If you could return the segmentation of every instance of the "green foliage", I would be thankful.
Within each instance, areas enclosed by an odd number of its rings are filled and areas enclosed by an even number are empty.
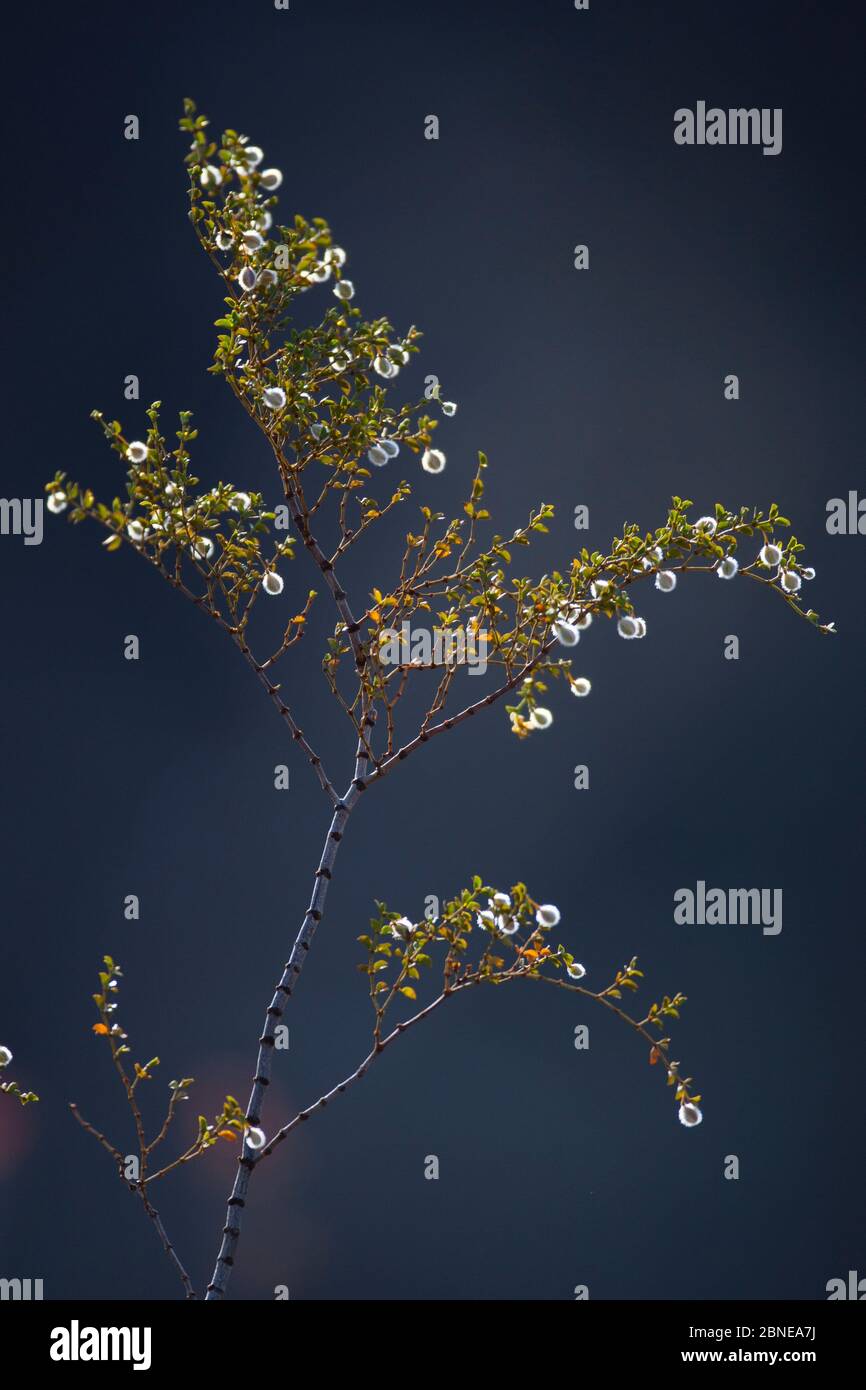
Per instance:
[[[19,1085],[13,1080],[0,1081],[0,1093],[17,1096],[22,1106],[37,1102],[39,1098],[35,1093],[28,1091],[23,1091]],[[13,1058],[12,1052],[6,1046],[0,1046],[0,1074],[9,1064]]]
[[[476,876],[470,886],[444,905],[440,916],[415,922],[378,904],[368,932],[357,938],[365,949],[365,959],[357,968],[367,976],[374,1017],[374,1043],[380,1047],[387,1013],[405,997],[416,1007],[419,999],[415,985],[425,974],[438,976],[428,1001],[406,1019],[405,1010],[395,1028],[406,1028],[463,988],[484,984],[499,986],[519,980],[535,980],[581,994],[613,1012],[650,1044],[650,1064],[664,1063],[668,1084],[675,1085],[676,1104],[696,1104],[702,1097],[691,1092],[692,1079],[679,1076],[679,1063],[669,1059],[670,1038],[652,1034],[650,1027],[662,1028],[665,1017],[678,1018],[685,995],[664,996],[661,1006],[653,1002],[644,1016],[635,1019],[619,1006],[624,990],[636,994],[644,977],[635,957],[615,974],[611,983],[597,992],[580,983],[587,973],[564,944],[551,945],[551,935],[560,922],[557,908],[535,901],[521,882],[506,891],[496,890]]]
[[[543,501],[517,529],[495,530],[486,497],[488,458],[480,451],[457,517],[422,502],[407,523],[399,565],[353,608],[336,572],[347,552],[411,501],[414,484],[395,461],[406,456],[432,478],[446,465],[435,431],[458,408],[435,388],[413,402],[394,403],[393,382],[418,354],[421,335],[414,325],[398,332],[385,317],[363,317],[346,257],[323,217],[278,219],[279,170],[264,168],[262,151],[232,129],[213,140],[207,118],[187,99],[180,127],[188,138],[189,216],[199,243],[216,271],[223,293],[210,372],[221,376],[270,447],[284,501],[271,509],[263,494],[224,480],[204,489],[192,465],[198,432],[183,411],[171,445],[162,432],[159,401],[151,405],[137,439],[118,422],[93,412],[126,477],[110,502],[58,470],[47,486],[49,511],[100,525],[108,553],[130,547],[228,632],[274,701],[313,768],[334,810],[331,857],[356,797],[430,738],[504,698],[512,732],[522,740],[552,724],[552,714],[541,702],[557,680],[584,696],[590,683],[571,674],[571,649],[597,618],[613,622],[622,637],[644,637],[647,624],[634,607],[643,582],[670,593],[685,573],[747,578],[781,595],[787,606],[825,634],[835,629],[799,601],[801,589],[815,574],[803,562],[804,549],[774,502],[767,511],[716,504],[712,515],[692,519],[693,502],[675,496],[660,527],[648,532],[629,522],[605,551],[587,550],[533,578],[519,568],[528,547],[546,535],[555,509]],[[252,1125],[231,1095],[211,1121],[202,1115],[184,1152],[153,1173],[151,1161],[194,1082],[186,1077],[170,1082],[168,1108],[156,1137],[148,1141],[138,1098],[140,1084],[154,1080],[159,1058],[127,1067],[130,1043],[116,1016],[121,969],[107,956],[100,976],[95,1033],[105,1038],[132,1115],[138,1144],[137,1190],[172,1259],[179,1263],[147,1196],[148,1185],[224,1140],[243,1140],[240,1172],[246,1173],[299,1123],[348,1087],[395,1038],[465,988],[532,980],[579,993],[618,1016],[650,1045],[650,1064],[661,1063],[685,1124],[699,1124],[698,1096],[670,1056],[666,1021],[678,1018],[685,995],[665,996],[638,1019],[625,1012],[621,1002],[642,987],[635,957],[598,992],[581,983],[587,972],[564,944],[550,944],[559,911],[534,900],[521,882],[503,893],[475,878],[433,920],[411,921],[380,904],[361,942],[373,1016],[373,1050],[351,1076],[268,1138],[258,1126],[265,1077],[255,1076]],[[355,768],[349,790],[340,798],[269,672],[303,636],[316,589],[289,606],[281,643],[265,658],[253,653],[247,628],[260,595],[279,597],[285,585],[280,569],[299,546],[307,552],[335,602],[336,618],[321,658],[325,681],[356,734]],[[448,712],[459,670],[455,659],[430,662],[384,660],[384,642],[406,622],[482,639],[497,686],[455,714]],[[211,1290],[221,1297],[237,1240],[242,1202],[231,1207]],[[408,740],[397,730],[398,704],[426,680],[427,711]],[[313,903],[296,944],[308,949],[334,858],[322,859]],[[74,1110],[77,1119],[110,1153],[124,1176],[124,1155]],[[261,1045],[273,1044],[271,1008]],[[316,295],[329,296],[323,309],[314,308]]]
[[[0,1082],[0,1092],[16,1096],[19,1100],[22,1106],[39,1101],[39,1097],[35,1093],[28,1091],[23,1091],[17,1083],[11,1080],[4,1082]]]
[[[767,511],[716,504],[712,515],[691,519],[692,501],[674,496],[663,525],[646,533],[630,522],[605,552],[583,548],[566,567],[533,579],[515,572],[514,558],[548,529],[554,507],[544,502],[510,535],[493,531],[485,497],[488,460],[481,451],[461,513],[452,519],[424,504],[407,535],[398,577],[389,585],[373,586],[363,615],[350,620],[334,565],[369,529],[410,498],[413,487],[404,476],[383,493],[371,486],[375,470],[403,448],[427,461],[437,420],[428,409],[444,410],[438,387],[429,400],[392,405],[391,382],[418,352],[420,335],[414,326],[399,335],[385,318],[364,319],[346,271],[347,256],[321,217],[277,221],[279,172],[260,168],[263,153],[232,129],[212,140],[207,119],[187,100],[180,128],[192,138],[187,158],[191,222],[226,291],[210,370],[222,376],[272,448],[286,500],[285,517],[265,507],[263,496],[224,482],[198,493],[189,450],[198,435],[185,411],[171,449],[160,431],[158,402],[149,409],[145,440],[128,440],[119,422],[94,414],[126,468],[126,501],[103,502],[59,471],[47,489],[74,523],[92,517],[106,529],[109,551],[128,543],[246,644],[245,629],[255,600],[280,561],[293,555],[292,539],[273,540],[274,523],[291,523],[335,593],[340,619],[327,643],[322,668],[332,692],[354,725],[373,776],[387,770],[398,749],[394,710],[420,672],[416,663],[388,666],[379,657],[387,633],[425,615],[440,627],[484,636],[490,666],[498,668],[513,732],[523,740],[553,718],[540,703],[550,681],[565,680],[577,694],[569,657],[559,654],[599,617],[616,622],[623,635],[643,635],[645,624],[636,618],[635,597],[640,582],[690,573],[737,573],[778,592],[790,608],[826,633],[834,629],[798,602],[803,580],[811,579],[798,538],[777,539],[790,524],[774,502]],[[501,984],[518,977],[551,978],[587,994],[565,947],[551,948],[533,902],[519,883],[508,893],[507,931],[497,925],[496,895],[477,880],[432,923],[411,923],[381,909],[362,940],[377,1038],[388,1010],[400,1000],[415,1004],[420,976],[438,959],[445,995],[470,983]],[[96,1005],[117,1060],[128,1050],[110,998],[120,973],[109,962]],[[414,745],[434,732],[433,719],[444,714],[457,670],[446,663]],[[230,1100],[212,1125],[200,1116],[197,1152],[242,1123]],[[635,992],[641,975],[632,961],[596,999],[617,1010],[623,991]],[[261,673],[301,637],[314,590],[289,623],[281,647],[255,668]],[[301,296],[318,291],[336,298],[312,324],[293,320]],[[634,1027],[660,1029],[684,1001],[680,994],[654,1005]],[[330,501],[336,537],[324,550],[312,530]],[[131,1088],[151,1076],[155,1060],[135,1067]],[[678,1100],[689,1096],[688,1086],[669,1065]],[[172,1103],[187,1096],[188,1079],[172,1084]],[[652,1061],[665,1056],[666,1038],[653,1041]],[[372,743],[377,709],[384,743]]]
[[[277,221],[279,172],[260,168],[263,153],[232,129],[212,140],[207,119],[187,100],[180,126],[192,138],[188,156],[190,218],[225,290],[225,309],[219,318],[212,371],[222,376],[272,449],[287,503],[278,511],[267,509],[261,495],[224,482],[200,492],[189,449],[198,436],[184,411],[171,449],[160,431],[158,401],[149,410],[145,439],[130,441],[120,424],[93,412],[126,468],[126,498],[106,503],[59,471],[47,487],[74,523],[92,517],[107,530],[106,549],[130,545],[244,643],[247,622],[259,593],[280,593],[283,579],[267,580],[294,551],[295,540],[272,533],[291,524],[338,594],[333,566],[367,531],[412,496],[407,477],[373,489],[373,474],[404,447],[427,460],[437,420],[427,409],[444,410],[438,386],[429,399],[392,405],[392,381],[420,350],[415,326],[398,335],[386,318],[364,319],[346,274],[347,256],[321,217]],[[424,504],[409,531],[397,579],[373,588],[364,613],[351,620],[344,606],[324,654],[323,669],[331,691],[365,742],[375,772],[397,751],[395,709],[416,680],[429,676],[414,663],[388,666],[379,657],[388,632],[414,620],[483,636],[489,665],[501,675],[500,693],[517,695],[506,709],[518,738],[550,725],[549,712],[538,704],[547,679],[571,681],[571,659],[559,652],[556,624],[586,628],[596,617],[619,621],[635,614],[635,586],[661,573],[713,572],[736,558],[740,574],[777,591],[794,611],[825,633],[834,629],[797,598],[808,571],[796,536],[780,542],[776,534],[790,525],[777,507],[730,510],[718,502],[712,516],[691,520],[692,502],[675,496],[664,523],[648,533],[629,523],[607,552],[581,550],[566,567],[532,579],[515,572],[515,556],[547,529],[554,507],[544,502],[510,535],[492,531],[485,496],[486,456],[481,452],[461,514],[452,518]],[[454,662],[439,669],[422,735],[446,708],[457,672]],[[269,666],[300,639],[314,592],[287,623],[283,643],[259,667]],[[293,318],[304,294],[337,297],[315,322],[301,326]],[[372,709],[384,714],[378,746],[364,721]],[[779,558],[771,567],[759,561],[758,545],[777,545]],[[312,526],[336,531],[323,550]]]
[[[175,1168],[192,1160],[216,1144],[219,1139],[237,1141],[249,1127],[239,1104],[233,1096],[227,1095],[220,1111],[211,1122],[199,1115],[195,1139],[179,1156],[155,1173],[148,1171],[151,1155],[168,1135],[179,1103],[189,1100],[194,1078],[185,1077],[168,1082],[169,1102],[165,1117],[157,1134],[149,1143],[146,1139],[143,1118],[136,1094],[139,1083],[152,1080],[161,1059],[154,1057],[144,1064],[133,1062],[130,1076],[123,1059],[130,1051],[127,1034],[117,1019],[118,995],[123,972],[118,964],[108,955],[102,960],[105,968],[99,972],[100,991],[93,995],[99,1018],[93,1029],[94,1034],[107,1040],[115,1068],[125,1092],[135,1126],[139,1149],[139,1177],[130,1184],[146,1196],[148,1186]],[[76,1117],[114,1156],[121,1173],[125,1177],[121,1153],[80,1116],[77,1107],[72,1107]]]

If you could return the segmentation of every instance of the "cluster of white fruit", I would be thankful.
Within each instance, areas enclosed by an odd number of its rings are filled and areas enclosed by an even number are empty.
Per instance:
[[[486,930],[499,932],[507,936],[514,935],[520,925],[517,917],[507,915],[512,907],[512,899],[508,893],[496,892],[488,900],[488,907],[477,914],[476,920],[479,927]],[[558,908],[552,904],[545,904],[538,907],[535,914],[536,923],[541,927],[552,928],[559,924],[561,915]]]
[[[776,569],[778,580],[782,589],[787,593],[794,594],[800,591],[802,579],[811,580],[815,578],[815,570],[810,567],[803,568],[799,573],[794,570],[781,570],[782,550],[776,545],[768,542],[759,553],[759,560],[763,567]]]
[[[256,169],[263,159],[263,152],[259,147],[250,145],[243,150],[244,159],[233,159],[230,163],[242,174],[247,174]],[[200,181],[203,188],[218,188],[224,181],[224,175],[218,166],[207,165],[201,170]],[[282,172],[276,168],[269,168],[259,173],[259,185],[269,192],[273,192],[281,186],[283,179]],[[197,147],[193,145],[191,150],[195,151]]]
[[[510,895],[503,892],[496,892],[488,901],[488,907],[477,914],[476,920],[479,927],[494,934],[505,936],[513,936],[517,931],[520,924],[518,918],[511,913],[512,903]],[[535,920],[539,927],[549,929],[559,925],[561,918],[560,910],[553,904],[543,904],[536,907]],[[585,967],[577,962],[572,962],[567,968],[567,972],[574,981],[583,978],[586,973]]]
[[[175,518],[171,512],[155,508],[151,511],[147,527],[139,518],[130,518],[126,523],[126,535],[137,546],[159,532],[168,533],[175,529]],[[215,553],[215,541],[208,535],[199,535],[188,541],[190,553],[196,560],[209,561]],[[275,570],[267,569],[262,576],[262,590],[270,596],[277,596],[284,591],[284,580]],[[125,455],[131,464],[142,465],[148,458],[148,447],[143,441],[132,441],[126,446]],[[237,490],[229,499],[229,508],[241,514],[250,511],[252,500],[249,493]],[[66,494],[56,489],[48,498],[49,509],[60,513],[67,505]],[[217,493],[215,489],[195,500],[191,510],[202,510]],[[168,500],[177,495],[180,489],[178,484],[169,479],[163,490]],[[109,547],[115,539],[114,532],[101,543]]]
[[[581,632],[587,629],[592,623],[592,614],[588,612],[583,612],[578,608],[572,608],[553,622],[552,629],[557,641],[563,646],[572,647],[578,643]]]
[[[409,352],[403,347],[389,347],[389,356],[379,355],[372,361],[373,370],[383,377],[390,379],[397,375],[400,366],[409,360]],[[377,467],[382,467],[398,456],[400,449],[397,441],[385,436],[374,442],[367,453],[368,462]],[[426,448],[421,459],[421,466],[428,474],[440,474],[446,466],[446,455],[441,449]],[[275,412],[283,409],[288,401],[285,390],[279,386],[270,386],[262,392],[262,402],[267,409]],[[346,371],[354,360],[347,349],[329,359],[332,369],[339,373]],[[318,441],[326,433],[327,427],[324,422],[317,422],[311,428],[311,432]],[[458,406],[453,402],[442,402],[443,415],[454,416]],[[394,360],[395,355],[400,357],[400,363]]]
[[[389,348],[389,355],[380,353],[373,359],[372,366],[377,375],[389,380],[395,378],[398,374],[401,366],[406,365],[410,359],[410,353],[404,348],[398,346]]]
[[[254,224],[239,234],[239,248],[249,255],[256,255],[267,246],[265,234],[272,224],[271,214],[265,209],[259,209]],[[256,268],[246,263],[237,274],[237,283],[243,293],[251,293],[259,287],[277,284],[277,272],[271,267]],[[263,158],[263,151],[257,146],[245,145],[241,154],[230,161],[242,179],[256,171]],[[276,168],[269,168],[258,173],[258,186],[269,194],[276,191],[283,182],[282,172]],[[200,182],[204,188],[216,189],[225,181],[222,171],[214,165],[208,165],[201,171]],[[235,236],[229,229],[220,229],[215,238],[217,249],[224,252],[231,250],[235,243]]]
[[[328,281],[346,262],[347,256],[343,247],[331,246],[326,249],[321,260],[311,267],[297,272],[303,291]],[[268,245],[265,235],[272,223],[271,214],[265,209],[259,209],[253,225],[240,234],[238,248],[251,257],[260,257]],[[385,380],[393,380],[410,359],[410,353],[404,344],[395,344],[377,352],[371,363],[373,371]],[[260,287],[277,283],[277,272],[270,267],[257,268],[248,262],[237,272],[236,281],[243,294],[251,294]],[[246,144],[242,136],[242,155],[230,161],[242,177],[254,173],[264,156],[259,147]],[[399,446],[393,439],[381,438],[370,447],[367,457],[374,466],[381,467],[399,454]],[[440,449],[426,448],[421,459],[421,467],[430,475],[440,474],[446,466],[446,456]],[[266,409],[276,412],[285,408],[287,401],[286,391],[281,386],[269,386],[262,393],[261,400]],[[269,192],[275,191],[282,183],[282,173],[275,168],[259,173],[259,186]],[[203,188],[216,188],[224,182],[221,170],[212,164],[202,170],[200,177]],[[345,303],[354,298],[355,287],[352,281],[337,277],[332,293]],[[348,350],[340,349],[330,359],[331,368],[339,374],[349,369],[354,359]],[[235,235],[224,228],[216,234],[216,247],[223,252],[231,250],[235,243]],[[457,412],[456,402],[440,402],[443,415],[451,417]],[[321,421],[310,428],[317,441],[326,431],[326,426]],[[53,509],[62,511],[62,504],[56,503]]]
[[[384,466],[392,459],[397,457],[400,451],[398,443],[394,440],[384,436],[372,446],[367,454],[369,462],[378,467]]]
[[[782,568],[783,552],[774,542],[767,542],[760,551],[757,559],[763,568],[776,569],[775,579],[786,594],[795,594],[800,590],[803,579],[810,580],[815,578],[815,569],[805,567],[800,571]],[[577,644],[582,630],[589,626],[593,615],[581,612],[579,608],[573,608],[555,619],[551,625],[552,634],[559,644],[571,648]],[[671,593],[677,585],[677,574],[671,569],[656,568],[664,563],[663,550],[657,546],[641,561],[644,571],[656,570],[655,587],[660,593]],[[625,614],[617,621],[617,632],[623,639],[630,640],[641,639],[646,635],[647,627],[645,619],[633,614]],[[719,579],[730,580],[739,572],[739,562],[732,556],[725,556],[719,560],[715,568]],[[715,518],[707,516],[697,519],[694,530],[704,535],[713,535],[717,524]],[[599,599],[612,581],[598,579],[590,585],[591,597]],[[589,692],[574,689],[576,682],[572,682],[572,690],[577,694]]]
[[[297,272],[303,293],[314,285],[327,282],[336,267],[345,264],[346,254],[342,248],[330,247],[325,250],[323,260],[312,267]],[[258,287],[274,285],[279,281],[277,271],[271,267],[256,268],[246,263],[237,274],[236,281],[243,294],[252,294]],[[246,251],[253,254],[266,248],[267,242],[256,227],[242,233],[241,242]],[[344,302],[353,299],[355,292],[354,284],[350,280],[339,279],[333,289],[334,295]],[[234,241],[230,232],[219,232],[216,239],[220,250],[229,250]],[[262,216],[270,223],[270,214],[265,212]]]
[[[783,550],[773,542],[766,542],[759,553],[758,559],[763,568],[777,570],[775,577],[786,594],[796,594],[801,588],[803,579],[815,579],[815,571],[811,568],[804,568],[799,572],[792,569],[782,569]],[[732,555],[721,558],[716,566],[717,577],[728,581],[735,577],[739,569],[739,563]],[[656,587],[662,592],[669,592],[675,587],[676,577],[671,571],[662,571],[656,577]],[[715,518],[707,516],[698,519],[695,525],[695,530],[709,536],[715,533],[717,526]],[[665,578],[660,584],[663,574]]]
[[[336,268],[342,268],[346,260],[346,251],[337,245],[326,249],[321,262],[297,272],[303,290],[328,281]],[[267,209],[257,207],[254,222],[237,236],[238,249],[250,256],[258,256],[267,249],[266,233],[272,225],[272,217]],[[242,293],[250,294],[262,287],[275,285],[278,281],[277,271],[269,266],[257,268],[248,262],[237,272],[236,281]],[[236,170],[242,181],[257,171],[264,156],[260,147],[246,144],[242,136],[242,151],[230,160],[230,166]],[[282,172],[275,167],[258,172],[258,188],[269,194],[275,192],[283,182]],[[207,165],[201,170],[200,181],[203,187],[214,190],[224,183],[224,175],[217,166]],[[222,228],[216,234],[215,241],[218,251],[228,252],[235,246],[236,236],[230,229]],[[344,303],[354,298],[355,288],[351,281],[339,277],[332,291]]]

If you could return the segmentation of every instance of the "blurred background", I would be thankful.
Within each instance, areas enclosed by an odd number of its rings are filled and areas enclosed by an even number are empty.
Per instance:
[[[826,501],[866,487],[862,450],[862,97],[855,66],[864,26],[849,3],[573,4],[309,1],[121,6],[96,0],[83,8],[49,4],[25,13],[6,69],[7,349],[2,495],[34,498],[59,466],[110,499],[122,486],[118,462],[87,415],[96,406],[140,438],[149,401],[196,412],[196,473],[280,498],[267,448],[209,366],[221,290],[187,223],[182,97],[260,145],[284,174],[281,211],[329,218],[365,314],[424,329],[423,352],[398,380],[396,398],[419,396],[430,372],[460,409],[436,434],[449,466],[434,479],[404,455],[392,469],[415,493],[346,568],[355,589],[391,583],[415,504],[459,508],[480,447],[489,454],[488,500],[500,531],[511,531],[541,499],[557,504],[557,521],[520,567],[536,575],[618,534],[625,521],[661,525],[672,492],[711,505],[780,502],[819,573],[805,597],[840,633],[824,639],[754,585],[696,578],[668,598],[642,591],[649,640],[628,645],[597,623],[574,655],[592,698],[551,693],[554,728],[519,744],[499,709],[428,746],[361,802],[343,844],[324,922],[289,1012],[290,1052],[277,1054],[265,1127],[284,1121],[351,1070],[368,1049],[369,1009],[357,941],[378,898],[413,917],[478,874],[560,904],[564,939],[598,988],[635,952],[647,974],[644,1002],[681,989],[689,998],[672,1049],[703,1093],[704,1124],[687,1133],[642,1041],[588,1001],[525,987],[467,994],[400,1041],[357,1087],[298,1132],[255,1179],[231,1295],[266,1300],[283,1284],[295,1299],[570,1298],[579,1283],[595,1298],[824,1299],[827,1280],[866,1268],[862,1200],[863,536],[827,536]],[[71,1099],[126,1152],[133,1136],[105,1046],[91,1034],[96,973],[107,951],[125,968],[120,1014],[138,1059],[163,1058],[146,1100],[155,1121],[174,1076],[198,1078],[175,1144],[230,1091],[245,1105],[265,1008],[307,902],[329,808],[275,713],[227,639],[129,551],[107,556],[95,527],[72,530],[46,513],[43,545],[0,538],[4,671],[1,1040],[39,1106],[0,1105],[0,1276],[44,1278],[46,1298],[174,1299],[181,1288],[142,1212],[66,1109]],[[152,1193],[197,1287],[210,1277],[237,1155],[227,1143]],[[349,780],[353,741],[318,672],[320,643],[334,622],[324,592],[283,686],[336,780]],[[784,109],[783,152],[675,146],[673,112],[697,103]],[[674,925],[673,892],[701,879],[713,886],[782,888],[784,929]],[[302,554],[287,571],[285,617],[317,579]],[[273,768],[290,764],[291,790],[274,791]],[[127,374],[141,378],[141,401],[123,401]],[[140,922],[123,917],[127,893],[141,896]],[[589,245],[590,271],[573,269],[575,244]],[[140,636],[141,660],[122,659],[128,633]],[[725,635],[740,636],[740,660],[723,660]],[[740,401],[723,399],[726,374],[739,375]],[[590,767],[590,790],[573,789],[575,765]],[[590,1050],[574,1050],[576,1025],[590,1025]],[[589,506],[589,532],[573,530],[576,505]],[[140,117],[140,140],[122,138],[127,114]],[[724,1180],[725,1156],[739,1156],[740,1180]],[[440,140],[423,138],[427,115],[439,116]],[[462,675],[457,694],[476,695],[482,682]]]

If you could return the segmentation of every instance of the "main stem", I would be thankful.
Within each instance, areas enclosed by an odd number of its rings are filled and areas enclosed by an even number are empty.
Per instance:
[[[337,802],[328,830],[315,874],[311,900],[266,1014],[264,1029],[259,1041],[256,1070],[246,1112],[247,1122],[253,1126],[261,1125],[266,1089],[270,1083],[276,1029],[283,1015],[287,1001],[291,996],[324,910],[328,886],[347,821],[365,786],[362,775],[367,765],[366,731],[363,727],[357,750],[353,781],[344,797]],[[221,1299],[225,1293],[238,1246],[250,1179],[256,1163],[244,1143],[228,1204],[221,1245],[212,1277],[205,1296],[206,1301]],[[369,713],[363,724],[372,725],[375,716]]]

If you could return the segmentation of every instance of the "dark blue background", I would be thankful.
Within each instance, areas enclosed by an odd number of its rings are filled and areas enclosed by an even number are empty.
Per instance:
[[[862,1199],[862,819],[863,537],[827,537],[826,500],[866,486],[862,461],[862,27],[851,4],[591,4],[433,4],[292,0],[292,8],[215,3],[33,7],[7,57],[5,125],[7,361],[2,494],[34,497],[59,465],[111,498],[121,475],[88,412],[98,406],[141,436],[148,401],[195,410],[199,475],[278,493],[266,447],[208,367],[221,292],[189,229],[177,114],[187,93],[222,126],[245,131],[285,173],[282,210],[329,217],[365,312],[424,328],[423,354],[406,374],[413,396],[432,371],[461,409],[439,432],[450,462],[442,479],[411,472],[419,501],[459,506],[478,447],[491,456],[490,503],[504,532],[542,498],[558,504],[552,535],[526,561],[535,573],[568,559],[576,543],[602,547],[627,519],[658,526],[674,491],[699,505],[780,502],[819,572],[806,597],[841,633],[825,640],[753,585],[699,579],[643,600],[650,640],[627,645],[597,624],[574,667],[594,681],[589,701],[555,694],[555,728],[519,746],[498,711],[429,746],[362,802],[347,834],[322,929],[290,1010],[291,1052],[278,1056],[267,1121],[288,1117],[351,1069],[367,1049],[368,1009],[356,942],[376,896],[413,916],[478,872],[561,905],[564,933],[598,984],[637,951],[652,998],[681,988],[690,998],[673,1047],[705,1095],[703,1127],[686,1134],[642,1043],[589,1003],[528,987],[469,995],[402,1040],[357,1088],[302,1130],[256,1178],[231,1294],[266,1299],[282,1283],[298,1298],[569,1298],[579,1282],[596,1298],[824,1298],[827,1279],[866,1269]],[[1,1041],[15,1051],[14,1075],[41,1095],[39,1107],[0,1106],[0,1276],[44,1277],[46,1297],[175,1298],[180,1288],[141,1212],[65,1108],[72,1098],[125,1149],[131,1136],[105,1051],[90,1033],[95,973],[106,950],[126,968],[122,1016],[140,1057],[162,1056],[154,1113],[172,1076],[200,1078],[185,1124],[230,1090],[245,1103],[264,1009],[306,903],[328,808],[253,678],[222,635],[128,552],[107,557],[95,529],[70,530],[48,515],[43,546],[0,540],[4,681]],[[211,1271],[235,1157],[227,1144],[153,1195],[198,1286]],[[784,152],[675,147],[672,112],[697,102],[784,108]],[[784,931],[673,925],[673,892],[702,878],[712,885],[783,888]],[[315,640],[333,620],[324,598],[286,687],[337,779],[348,780],[351,740],[319,677]],[[405,508],[349,572],[355,583],[388,585],[410,516]],[[290,574],[291,605],[317,580],[301,555]],[[273,766],[292,763],[291,791],[273,790]],[[590,506],[589,537],[570,526],[575,504]],[[142,402],[122,401],[126,374],[140,375]],[[574,764],[590,765],[591,791],[572,790]],[[141,636],[142,660],[122,660],[125,634]],[[141,923],[124,922],[122,900],[140,894]],[[572,269],[575,243],[589,243],[591,271]],[[726,633],[740,635],[740,662],[722,660]],[[573,1050],[574,1026],[590,1024],[590,1052]],[[727,373],[740,375],[740,402],[722,399]],[[740,1155],[741,1180],[723,1180],[725,1155]],[[141,118],[139,143],[122,138],[128,112]],[[436,1153],[442,1178],[423,1180],[424,1155]],[[439,142],[422,138],[428,113],[442,122]]]

